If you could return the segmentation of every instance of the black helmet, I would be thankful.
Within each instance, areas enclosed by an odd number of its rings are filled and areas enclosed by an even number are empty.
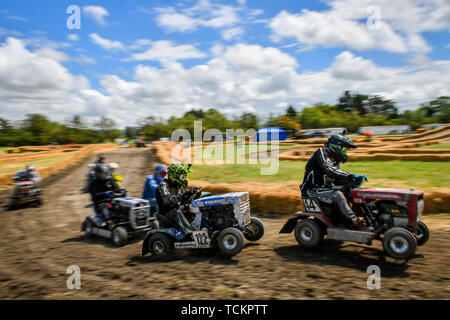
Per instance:
[[[96,177],[100,179],[106,179],[110,177],[110,172],[109,168],[105,165],[101,164],[98,164],[95,168]]]
[[[353,141],[345,135],[347,131],[345,130],[340,134],[335,134],[331,135],[325,143],[324,145],[331,150],[333,154],[337,157],[340,162],[345,163],[348,159],[347,152],[346,154],[346,149],[353,148],[357,148],[357,147]]]

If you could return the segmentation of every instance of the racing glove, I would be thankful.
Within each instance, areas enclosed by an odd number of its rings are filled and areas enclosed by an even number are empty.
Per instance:
[[[353,178],[355,182],[353,185],[353,188],[357,188],[361,186],[364,183],[362,182],[368,181],[368,178],[366,176],[358,174],[353,174]]]

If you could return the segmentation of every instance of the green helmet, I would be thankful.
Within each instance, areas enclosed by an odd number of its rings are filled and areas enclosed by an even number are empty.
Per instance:
[[[182,187],[186,188],[188,184],[187,177],[188,173],[192,172],[191,168],[190,170],[191,165],[186,166],[178,163],[173,163],[168,167],[167,171],[169,180],[173,182],[179,183]]]

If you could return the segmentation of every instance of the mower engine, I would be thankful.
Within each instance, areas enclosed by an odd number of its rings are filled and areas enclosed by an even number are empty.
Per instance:
[[[352,189],[352,196],[354,204],[371,203],[375,203],[376,215],[382,223],[390,227],[405,227],[415,232],[424,210],[424,195],[423,191],[415,190],[388,188],[364,188],[362,189]]]
[[[197,215],[194,224],[200,226],[202,217],[212,230],[221,230],[230,227],[238,226],[244,229],[250,222],[250,205],[248,192],[236,192],[225,194],[212,196],[198,199],[191,202],[190,207],[190,211],[195,214],[200,213],[202,215]]]
[[[118,208],[119,214],[127,217],[131,227],[136,230],[145,228],[149,226],[150,220],[150,205],[148,200],[141,199],[137,198],[127,197],[120,197],[113,200],[114,207]]]

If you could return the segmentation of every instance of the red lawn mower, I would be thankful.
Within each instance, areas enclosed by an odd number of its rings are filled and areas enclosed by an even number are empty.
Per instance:
[[[417,247],[426,243],[430,235],[428,227],[420,220],[424,209],[424,192],[420,190],[387,188],[354,188],[350,186],[336,187],[342,191],[351,205],[354,212],[364,226],[364,230],[358,230],[346,221],[335,204],[325,203],[316,198],[303,198],[305,212],[296,212],[284,225],[279,233],[290,233],[294,231],[296,240],[304,248],[314,248],[318,246],[326,235],[329,240],[348,241],[367,244],[371,244],[373,240],[381,240],[385,251],[390,257],[397,259],[410,259],[414,254]]]

